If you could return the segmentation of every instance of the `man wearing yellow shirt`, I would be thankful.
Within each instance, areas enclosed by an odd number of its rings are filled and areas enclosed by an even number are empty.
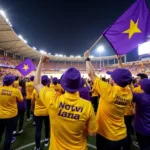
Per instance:
[[[87,72],[94,84],[94,87],[98,92],[101,97],[97,113],[97,122],[99,126],[97,133],[96,142],[97,150],[120,150],[125,144],[127,135],[126,126],[124,122],[124,116],[127,106],[132,100],[133,96],[131,91],[128,85],[131,81],[132,77],[131,72],[126,69],[117,69],[112,72],[108,72],[111,77],[110,81],[113,82],[113,86],[103,81],[95,75],[95,72],[89,57],[91,52],[87,51],[86,51],[84,55],[84,58],[86,62],[86,66]]]
[[[34,89],[34,85],[33,80],[34,82],[34,76],[31,76],[30,79],[30,81],[26,83],[26,98],[27,112],[27,121],[30,121],[32,119],[31,116],[31,103],[32,93]]]
[[[55,91],[60,93],[63,94],[64,92],[63,88],[62,87],[59,82],[59,81],[55,76],[52,80],[52,83],[51,87],[54,88]]]
[[[13,143],[15,140],[15,138],[12,139],[13,130],[14,130],[16,122],[16,117],[18,113],[17,104],[17,100],[19,101],[23,101],[23,98],[21,94],[20,90],[13,87],[13,83],[15,79],[15,77],[10,75],[6,75],[3,79],[3,87],[0,87],[0,141],[1,143],[2,136],[5,130],[5,138],[4,142],[3,147],[4,150],[10,150],[11,143],[11,139],[12,141]]]
[[[79,71],[74,68],[71,68],[66,71],[61,79],[61,85],[66,92],[62,96],[60,93],[56,93],[54,89],[46,87],[43,87],[40,83],[40,78],[42,67],[47,57],[43,56],[42,56],[38,66],[34,82],[35,86],[35,88],[40,94],[40,99],[45,105],[48,109],[48,111],[51,121],[51,131],[50,146],[49,150],[87,150],[87,144],[86,135],[88,134],[92,136],[96,134],[97,128],[96,120],[93,108],[90,102],[81,98],[80,98],[78,90],[81,88],[81,83],[82,79],[80,74]]]
[[[49,143],[50,126],[49,119],[48,109],[47,108],[39,98],[39,95],[35,89],[34,90],[32,94],[32,106],[34,102],[35,109],[34,107],[35,124],[36,128],[35,137],[36,145],[35,150],[40,150],[40,145],[41,137],[42,125],[44,120],[45,130],[45,147],[47,147]],[[43,75],[41,81],[43,86],[47,86],[49,84],[50,80],[47,75]]]
[[[92,94],[91,101],[93,105],[95,113],[96,112],[97,112],[98,105],[99,95],[97,91],[92,84],[92,88],[91,93]]]

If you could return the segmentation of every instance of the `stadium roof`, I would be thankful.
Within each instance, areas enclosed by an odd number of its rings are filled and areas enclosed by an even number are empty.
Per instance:
[[[42,54],[33,47],[33,48],[28,45],[26,39],[25,41],[21,35],[17,35],[14,30],[13,30],[11,26],[12,26],[8,19],[3,11],[0,11],[0,46],[1,50],[7,51],[15,54],[18,55],[33,59],[39,59]],[[73,61],[71,62],[78,61],[83,61],[83,58],[81,57],[71,57],[63,56],[58,55],[58,56],[48,54],[48,57],[49,55],[51,61]],[[109,56],[105,57],[96,57],[90,58],[94,61],[100,61],[100,59],[103,60],[108,60],[116,58],[116,56]]]

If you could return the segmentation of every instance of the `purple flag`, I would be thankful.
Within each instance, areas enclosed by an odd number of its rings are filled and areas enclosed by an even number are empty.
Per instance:
[[[150,35],[150,14],[145,2],[145,0],[136,0],[136,2],[119,18],[113,25],[106,29],[104,33],[103,34],[112,46],[116,52],[116,53],[120,55],[125,54],[131,51],[135,48],[138,47],[138,44],[144,43],[147,37],[149,33]]]
[[[28,59],[26,59],[26,60],[17,66],[16,67],[17,70],[24,76],[26,76],[35,69],[35,67],[33,63],[32,64],[32,60]]]

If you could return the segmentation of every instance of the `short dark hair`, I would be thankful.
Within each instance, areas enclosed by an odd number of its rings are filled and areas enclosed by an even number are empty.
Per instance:
[[[142,79],[148,78],[148,75],[144,73],[140,73],[136,75]]]

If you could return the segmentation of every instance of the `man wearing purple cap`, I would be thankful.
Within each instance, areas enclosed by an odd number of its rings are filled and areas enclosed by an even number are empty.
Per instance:
[[[79,91],[80,97],[82,98],[90,101],[91,98],[90,93],[90,88],[87,84],[83,78],[82,79],[82,86],[80,90]]]
[[[95,75],[95,72],[89,57],[91,52],[87,51],[84,54],[84,58],[86,62],[86,67],[88,74],[90,77],[93,83],[94,88],[96,89],[100,96],[100,102],[98,107],[97,116],[97,122],[99,126],[97,133],[96,140],[96,142],[97,150],[119,150],[125,145],[126,141],[127,133],[126,126],[124,122],[124,115],[128,105],[132,100],[133,96],[131,91],[128,85],[131,81],[132,77],[131,72],[126,69],[117,69],[112,72],[106,72],[111,76],[110,83],[113,83],[113,86],[103,81]]]
[[[2,139],[2,136],[5,130],[5,138],[3,148],[5,150],[10,150],[11,143],[11,139],[12,141],[13,143],[15,140],[15,138],[12,139],[13,130],[14,130],[16,122],[16,117],[18,113],[17,104],[17,100],[19,101],[23,101],[23,98],[21,93],[19,89],[13,87],[13,84],[15,80],[15,77],[11,75],[6,75],[3,79],[3,87],[0,87],[0,143]]]
[[[44,105],[42,101],[40,101],[39,96],[40,95],[36,92],[35,88],[32,94],[32,105],[36,106],[35,107],[34,109],[35,123],[36,128],[35,137],[35,141],[36,145],[35,150],[40,150],[40,143],[41,139],[42,125],[44,121],[45,129],[45,144],[44,142],[45,147],[47,147],[49,143],[49,137],[50,131],[49,127],[50,129],[49,120],[49,116],[47,107]],[[47,86],[50,82],[50,80],[47,75],[43,75],[41,78],[41,81],[43,86]]]
[[[73,68],[68,69],[63,75],[60,81],[61,85],[64,89],[65,90],[65,94],[56,93],[53,88],[43,87],[40,81],[40,77],[43,65],[46,60],[47,57],[43,56],[42,56],[38,66],[34,82],[35,88],[38,92],[40,96],[40,100],[43,102],[48,109],[49,114],[51,121],[51,131],[50,146],[49,150],[87,150],[87,146],[86,135],[88,134],[92,136],[96,134],[97,128],[96,120],[93,108],[91,102],[88,101],[84,99],[80,98],[78,90],[79,91],[80,89],[82,80],[80,72],[77,69]]]
[[[150,79],[144,79],[140,81],[140,86],[143,91],[144,92],[140,94],[136,93],[133,94],[133,99],[136,104],[136,110],[134,122],[134,128],[136,132],[138,142],[141,150],[150,150]]]
[[[58,81],[57,77],[55,77],[52,79],[52,83],[50,87],[53,88],[54,88],[55,91],[60,93],[61,94],[65,93],[64,92],[63,88],[62,87],[59,83],[59,79]]]
[[[30,81],[26,83],[26,95],[27,93],[26,97],[27,111],[27,121],[30,121],[32,119],[31,116],[31,103],[32,93],[34,89],[34,85],[33,80],[34,82],[34,76],[31,76],[30,79]]]

